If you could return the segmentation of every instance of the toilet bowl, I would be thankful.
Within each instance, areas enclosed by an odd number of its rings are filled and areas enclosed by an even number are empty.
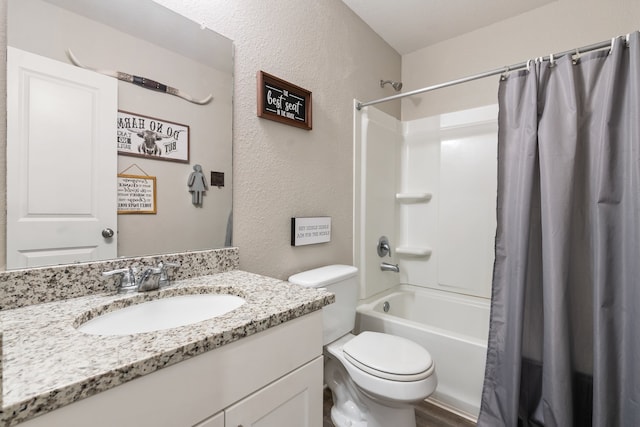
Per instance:
[[[292,283],[309,287],[324,287],[336,295],[336,302],[323,308],[325,369],[324,375],[326,383],[331,390],[334,404],[331,410],[331,418],[336,427],[415,427],[415,411],[413,405],[429,396],[438,385],[434,362],[426,349],[408,339],[383,333],[365,331],[356,336],[352,332],[354,326],[358,292],[357,267],[341,265],[332,265],[292,275],[288,280]]]

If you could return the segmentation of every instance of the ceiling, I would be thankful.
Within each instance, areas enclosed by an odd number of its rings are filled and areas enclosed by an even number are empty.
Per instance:
[[[400,54],[406,54],[436,43],[526,12],[557,0],[530,0],[524,1],[502,0],[344,0],[342,1],[365,21],[369,26]]]

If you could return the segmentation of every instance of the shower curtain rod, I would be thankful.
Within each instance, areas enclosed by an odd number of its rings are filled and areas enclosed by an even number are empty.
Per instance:
[[[467,82],[522,69],[527,68],[530,61],[520,63],[516,64],[454,80],[391,96],[363,103],[357,101],[356,109],[360,110],[364,107],[411,96]],[[540,57],[536,60],[552,60],[570,54],[580,54],[601,49],[608,47],[612,47],[618,38],[612,38],[611,40],[598,43],[571,50],[549,55],[545,57]],[[628,42],[629,35],[626,38]]]

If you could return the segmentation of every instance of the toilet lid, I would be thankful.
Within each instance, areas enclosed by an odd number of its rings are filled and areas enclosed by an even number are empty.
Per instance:
[[[432,374],[433,361],[428,351],[413,341],[397,336],[382,333],[366,331],[360,334],[346,343],[343,348],[343,353],[348,361],[362,370],[375,376],[386,379],[398,381],[416,381],[425,378]]]

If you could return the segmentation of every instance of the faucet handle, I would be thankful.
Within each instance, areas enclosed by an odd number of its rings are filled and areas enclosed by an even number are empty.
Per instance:
[[[118,287],[118,293],[123,293],[132,292],[137,290],[136,279],[135,275],[137,270],[133,267],[127,267],[129,268],[117,269],[103,272],[102,275],[103,278],[110,277],[114,275],[121,275],[117,281]]]
[[[168,268],[178,268],[182,265],[178,263],[160,261],[158,264],[158,268],[160,269],[160,273],[159,286],[166,286],[170,285],[171,280],[168,273]]]
[[[381,236],[378,241],[377,248],[377,252],[379,256],[381,258],[387,255],[391,258],[391,249],[388,238],[385,236]]]

